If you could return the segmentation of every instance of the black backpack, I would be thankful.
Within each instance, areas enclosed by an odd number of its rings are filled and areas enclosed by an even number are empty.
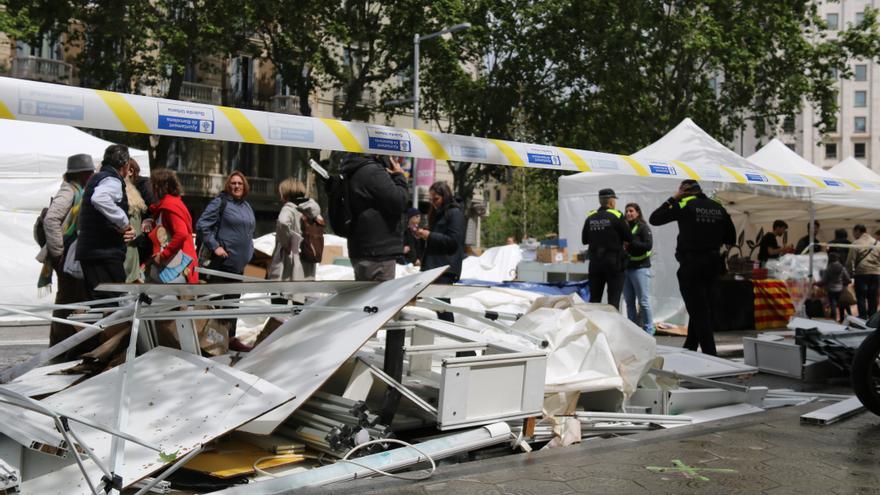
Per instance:
[[[42,248],[46,245],[46,236],[44,228],[44,221],[48,211],[49,207],[47,206],[42,209],[35,222],[33,228],[33,235],[34,239],[38,245]],[[53,198],[50,201],[50,207],[52,203]]]
[[[353,216],[351,211],[349,187],[345,176],[341,175],[332,175],[326,182],[326,187],[328,195],[328,215],[331,227],[336,235],[347,238],[351,234],[352,228]]]

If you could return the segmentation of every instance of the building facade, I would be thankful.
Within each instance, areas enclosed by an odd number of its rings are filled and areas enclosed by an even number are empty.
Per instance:
[[[853,77],[844,80],[836,73],[832,75],[838,79],[838,100],[837,129],[823,136],[814,127],[818,119],[818,111],[807,102],[802,111],[795,119],[787,119],[779,125],[776,136],[788,146],[814,165],[828,169],[851,155],[873,170],[880,171],[880,64],[870,60],[851,60],[848,65]],[[880,0],[841,0],[837,1],[823,1],[819,8],[819,14],[826,22],[831,32],[845,29],[849,26],[861,22],[866,8],[880,8]],[[747,127],[734,140],[731,147],[744,156],[750,156],[771,138],[755,139],[753,129]]]

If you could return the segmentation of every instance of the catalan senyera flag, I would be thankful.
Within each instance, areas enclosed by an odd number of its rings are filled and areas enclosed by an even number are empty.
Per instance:
[[[754,312],[755,328],[761,330],[785,327],[795,312],[794,305],[788,287],[783,280],[763,279],[761,280],[753,280],[754,300]]]

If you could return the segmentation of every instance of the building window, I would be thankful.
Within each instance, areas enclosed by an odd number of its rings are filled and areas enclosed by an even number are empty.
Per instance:
[[[836,68],[830,68],[829,71],[829,77],[835,80],[839,78],[839,70]]]
[[[855,23],[857,24],[861,24],[864,20],[865,15],[864,11],[860,12],[855,13]]]
[[[861,107],[866,107],[866,91],[860,91],[854,91],[854,107],[860,108]]]
[[[866,117],[854,117],[854,132],[863,133],[867,131],[866,126]]]
[[[786,116],[783,122],[783,131],[786,133],[791,133],[795,132],[795,121],[793,117],[790,116]]]
[[[837,143],[825,143],[825,158],[830,159],[837,159]]]
[[[839,29],[839,15],[836,13],[830,13],[826,15],[826,22],[829,30],[835,30]]]
[[[854,81],[867,81],[867,65],[863,64],[858,64],[854,66]]]
[[[854,143],[854,157],[857,158],[865,158],[866,156],[866,143]]]
[[[502,194],[500,188],[496,188],[495,191],[495,200],[496,202],[500,202],[502,198]]]

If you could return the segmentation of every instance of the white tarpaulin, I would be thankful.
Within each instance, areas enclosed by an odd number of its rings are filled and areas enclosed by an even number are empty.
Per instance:
[[[500,282],[515,280],[517,266],[522,259],[522,249],[517,245],[505,245],[488,249],[480,257],[470,256],[464,259],[462,265],[461,279],[472,279],[485,281]]]
[[[744,232],[744,240],[754,240],[759,229],[769,230],[774,219],[781,219],[790,223],[788,242],[792,244],[805,234],[810,215],[810,201],[815,202],[816,218],[823,220],[819,239],[831,239],[830,233],[836,226],[850,226],[857,220],[864,223],[877,221],[880,204],[875,192],[860,190],[855,191],[829,184],[820,189],[808,178],[790,172],[784,175],[789,187],[772,185],[782,174],[764,170],[730,150],[707,134],[688,118],[659,140],[632,155],[650,167],[654,158],[686,162],[691,170],[686,176],[671,172],[666,180],[650,177],[625,177],[607,174],[585,173],[562,177],[559,183],[559,229],[561,237],[567,239],[572,251],[582,250],[581,232],[587,212],[598,207],[598,189],[610,187],[617,193],[620,211],[629,202],[639,203],[646,217],[676,191],[680,181],[687,178],[699,179],[705,192],[722,200],[732,217],[738,232]],[[684,307],[679,295],[676,273],[678,265],[674,258],[678,225],[671,224],[653,229],[654,245],[652,261],[654,314],[657,321],[685,322]],[[754,171],[743,173],[740,183],[718,181],[731,165]],[[745,243],[734,248],[734,253],[749,256],[753,252]],[[815,187],[794,187],[798,180]],[[778,177],[771,181],[771,174]]]
[[[0,244],[3,248],[3,255],[0,259],[0,302],[16,304],[41,304],[54,302],[55,292],[42,298],[38,298],[37,281],[42,265],[35,260],[40,248],[33,239],[32,228],[38,214],[48,204],[60,186],[66,166],[68,156],[80,153],[90,154],[98,167],[107,147],[113,143],[103,140],[72,127],[57,125],[0,119],[0,134],[2,141],[0,148],[0,183],[4,192],[0,197]],[[149,163],[147,152],[131,148],[130,154],[140,165],[142,175],[149,175]]]

